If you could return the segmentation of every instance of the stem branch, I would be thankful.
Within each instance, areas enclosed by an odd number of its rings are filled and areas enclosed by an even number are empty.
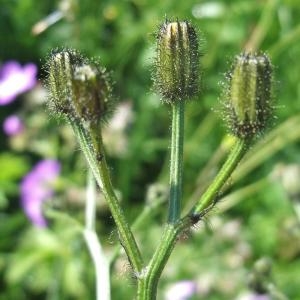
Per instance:
[[[75,119],[71,124],[80,144],[82,150],[86,158],[96,180],[103,193],[117,227],[119,234],[121,243],[135,272],[138,273],[142,270],[143,264],[142,257],[134,237],[130,228],[118,199],[115,193],[110,179],[109,172],[106,162],[105,157],[101,134],[100,132],[94,132],[90,130],[88,135],[87,132]]]
[[[156,299],[156,294],[158,281],[175,245],[178,235],[184,230],[192,226],[194,221],[190,214],[181,219],[167,224],[163,233],[161,241],[156,250],[145,271],[138,280],[138,300],[152,300]],[[212,183],[200,199],[192,211],[192,215],[201,213],[215,204],[216,197],[246,152],[251,142],[250,140],[244,140],[238,139],[224,164]]]
[[[189,217],[187,217],[180,220],[175,223],[171,223],[167,224],[162,235],[161,241],[149,263],[142,277],[139,278],[138,283],[138,300],[156,300],[157,288],[158,282],[162,272],[169,258],[176,243],[178,234],[187,228],[191,226],[191,221]]]
[[[213,181],[208,188],[200,198],[198,202],[192,210],[192,214],[196,215],[199,214],[213,206],[217,200],[218,195],[221,189],[237,166],[241,160],[248,149],[251,142],[250,140],[237,139],[237,140],[230,153],[227,159],[223,165],[221,169]]]

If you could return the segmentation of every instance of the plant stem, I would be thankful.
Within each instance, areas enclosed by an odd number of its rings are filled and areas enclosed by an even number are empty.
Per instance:
[[[178,101],[172,105],[172,128],[171,143],[170,166],[170,194],[169,199],[168,222],[164,230],[161,241],[147,267],[138,279],[138,286],[137,299],[142,300],[151,300],[156,299],[157,286],[158,281],[176,242],[177,236],[182,229],[188,226],[185,221],[190,219],[180,220],[180,213],[182,193],[183,152],[184,130],[184,101]]]
[[[109,263],[102,249],[101,244],[95,231],[96,209],[96,191],[95,180],[93,175],[90,169],[88,171],[86,206],[85,217],[85,228],[83,232],[87,245],[95,267],[96,285],[96,300],[110,300],[110,284]]]
[[[231,148],[234,143],[233,137],[232,142],[228,142],[227,137],[221,143],[217,149],[212,153],[205,166],[201,170],[197,176],[195,183],[196,187],[192,194],[186,202],[183,213],[190,211],[195,204],[199,199],[207,188],[209,187],[210,183],[214,177],[212,170],[216,170],[219,165],[228,154],[228,152]]]
[[[217,200],[218,195],[221,189],[237,166],[241,160],[248,149],[251,142],[250,140],[237,139],[227,159],[223,165],[221,169],[213,181],[192,210],[192,214],[196,215],[200,214],[207,209],[213,206]]]
[[[150,204],[146,204],[144,207],[142,212],[140,213],[131,226],[133,231],[142,227],[142,225],[145,225],[145,220],[146,220],[153,214],[163,205],[161,204],[165,204],[167,199],[163,196],[162,196]],[[121,248],[121,245],[117,245],[115,249],[115,250],[111,256],[110,261],[110,267],[111,269],[113,265],[118,256],[119,256]]]
[[[103,193],[117,227],[119,234],[121,243],[126,253],[134,271],[137,275],[142,270],[143,262],[141,254],[125,216],[118,199],[114,191],[110,178],[108,169],[105,158],[104,148],[103,147],[101,133],[90,129],[88,134],[78,121],[74,120],[71,124],[76,136],[78,139],[82,150],[97,182]]]
[[[175,245],[178,235],[184,230],[192,226],[193,222],[191,215],[188,215],[180,220],[178,220],[167,224],[163,233],[161,241],[145,271],[138,280],[138,300],[156,300],[157,285],[162,272],[168,260]],[[238,139],[235,144],[225,163],[212,183],[200,199],[199,203],[195,207],[192,212],[194,214],[199,214],[215,203],[215,199],[223,185],[224,185],[229,177],[240,161],[247,150],[251,142],[250,140],[244,140]]]
[[[170,170],[170,195],[169,208],[168,223],[175,223],[180,217],[180,212],[182,192],[182,177],[183,169],[182,171],[183,153],[184,129],[184,101],[178,101],[172,105],[172,128],[171,147]]]
[[[161,241],[154,254],[143,275],[138,280],[138,285],[137,300],[155,300],[156,298],[158,281],[176,243],[178,234],[187,228],[191,226],[191,221],[189,217],[187,217],[180,220],[175,223],[171,223],[167,224],[162,235]]]

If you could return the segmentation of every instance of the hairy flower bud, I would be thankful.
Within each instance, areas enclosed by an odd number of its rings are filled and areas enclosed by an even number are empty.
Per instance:
[[[195,30],[189,22],[183,21],[171,22],[167,21],[160,26],[157,36],[157,43],[156,68],[154,77],[156,89],[165,101],[171,103],[175,101],[188,99],[194,96],[199,91],[199,61],[198,38]]]
[[[56,113],[61,114],[72,120],[80,120],[88,125],[96,125],[105,118],[110,109],[111,88],[107,76],[104,71],[99,65],[84,58],[77,52],[73,50],[63,50],[61,51],[52,53],[47,64],[48,68],[48,74],[47,85],[50,96],[50,106]]]
[[[272,83],[272,67],[269,59],[265,54],[261,55],[253,54],[241,54],[236,57],[230,74],[229,75],[229,87],[226,93],[226,118],[233,134],[241,138],[251,138],[264,130],[270,117],[272,110],[272,104],[271,89]]]

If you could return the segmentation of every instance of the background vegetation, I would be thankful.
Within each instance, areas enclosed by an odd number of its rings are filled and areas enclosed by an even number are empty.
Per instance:
[[[219,167],[232,143],[217,112],[222,98],[222,82],[234,56],[245,49],[263,50],[269,54],[275,67],[275,83],[276,113],[269,131],[257,144],[241,164],[223,193],[225,198],[210,216],[180,240],[162,276],[159,299],[164,299],[165,292],[171,284],[183,280],[191,280],[197,283],[197,292],[193,299],[241,299],[241,295],[253,289],[249,282],[255,262],[263,257],[268,257],[272,262],[272,272],[267,278],[290,299],[300,299],[300,217],[298,208],[300,203],[300,68],[300,8],[298,0],[171,1],[145,0],[104,1],[88,0],[39,1],[27,0],[0,0],[0,64],[14,59],[22,64],[33,62],[38,66],[40,80],[46,75],[42,67],[50,49],[68,47],[76,48],[89,57],[100,58],[101,62],[112,74],[117,102],[129,115],[128,120],[117,129],[108,123],[104,135],[114,184],[121,196],[123,205],[129,220],[133,222],[145,206],[158,196],[165,197],[168,183],[168,154],[170,114],[167,106],[161,104],[159,98],[151,89],[152,60],[155,49],[155,30],[165,18],[187,19],[197,26],[202,37],[203,93],[187,106],[185,136],[186,140],[184,162],[184,202],[187,208],[199,195]],[[50,118],[46,106],[45,90],[39,81],[33,90],[20,95],[13,103],[0,108],[1,124],[8,115],[17,114],[23,119],[25,128],[22,133],[11,137],[0,131],[0,299],[93,299],[95,295],[93,266],[81,233],[74,224],[83,223],[86,176],[86,167],[69,127]],[[46,158],[56,158],[61,164],[61,173],[54,187],[55,194],[44,206],[49,226],[41,229],[32,225],[25,215],[20,205],[20,182],[37,162]],[[166,207],[164,203],[141,223],[135,231],[144,252],[150,255],[161,235],[161,227],[166,218]],[[112,299],[132,299],[135,288],[126,259],[122,254],[112,266]],[[99,208],[97,214],[97,231],[107,254],[111,255],[118,242],[113,223],[99,192]],[[62,12],[62,18],[41,32],[37,24],[55,11]]]

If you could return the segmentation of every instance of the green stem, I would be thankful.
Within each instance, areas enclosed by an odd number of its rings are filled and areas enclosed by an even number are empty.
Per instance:
[[[172,136],[171,141],[170,176],[170,193],[169,210],[168,223],[175,223],[180,217],[180,212],[182,192],[182,173],[183,151],[184,129],[184,101],[178,101],[172,105]]]
[[[121,243],[135,272],[137,273],[141,272],[143,265],[142,257],[138,247],[120,204],[118,199],[114,191],[110,178],[108,169],[105,158],[101,134],[97,132],[90,131],[88,135],[83,127],[75,119],[71,124],[85,156],[99,186],[101,188],[117,227],[119,234]]]
[[[138,279],[138,286],[137,299],[142,300],[151,300],[156,299],[157,285],[162,272],[173,249],[176,241],[177,236],[181,230],[187,226],[184,221],[179,221],[182,193],[182,173],[183,151],[184,129],[184,101],[178,101],[172,105],[172,127],[170,167],[170,194],[168,220],[168,223],[163,233],[161,241],[147,267]]]
[[[216,201],[221,189],[237,166],[247,151],[251,142],[250,140],[237,139],[237,140],[230,153],[227,159],[223,165],[221,169],[215,178],[193,209],[192,212],[194,215],[200,214],[214,205]]]
[[[138,278],[138,285],[137,300],[156,300],[157,288],[158,282],[162,272],[171,254],[177,240],[177,235],[185,229],[191,226],[191,221],[189,217],[187,217],[175,223],[171,223],[167,224],[164,231],[162,235],[161,241],[155,252],[142,277]]]
[[[146,220],[153,214],[163,205],[161,204],[165,204],[167,199],[163,196],[157,199],[151,203],[144,206],[143,210],[138,216],[134,222],[131,227],[133,231],[142,228],[143,224],[145,228],[145,220]],[[122,246],[118,245],[112,255],[110,259],[111,268],[112,268],[115,261],[119,255],[120,253],[121,247]]]
[[[193,223],[193,219],[188,215],[180,220],[167,224],[163,233],[161,241],[145,271],[138,279],[138,300],[156,300],[157,287],[160,276],[169,258],[177,240],[178,235],[187,228],[189,228]],[[201,198],[198,204],[197,204],[192,212],[194,214],[199,214],[215,203],[215,199],[223,185],[225,184],[227,180],[242,158],[249,146],[251,141],[237,140],[228,158],[215,179]]]

